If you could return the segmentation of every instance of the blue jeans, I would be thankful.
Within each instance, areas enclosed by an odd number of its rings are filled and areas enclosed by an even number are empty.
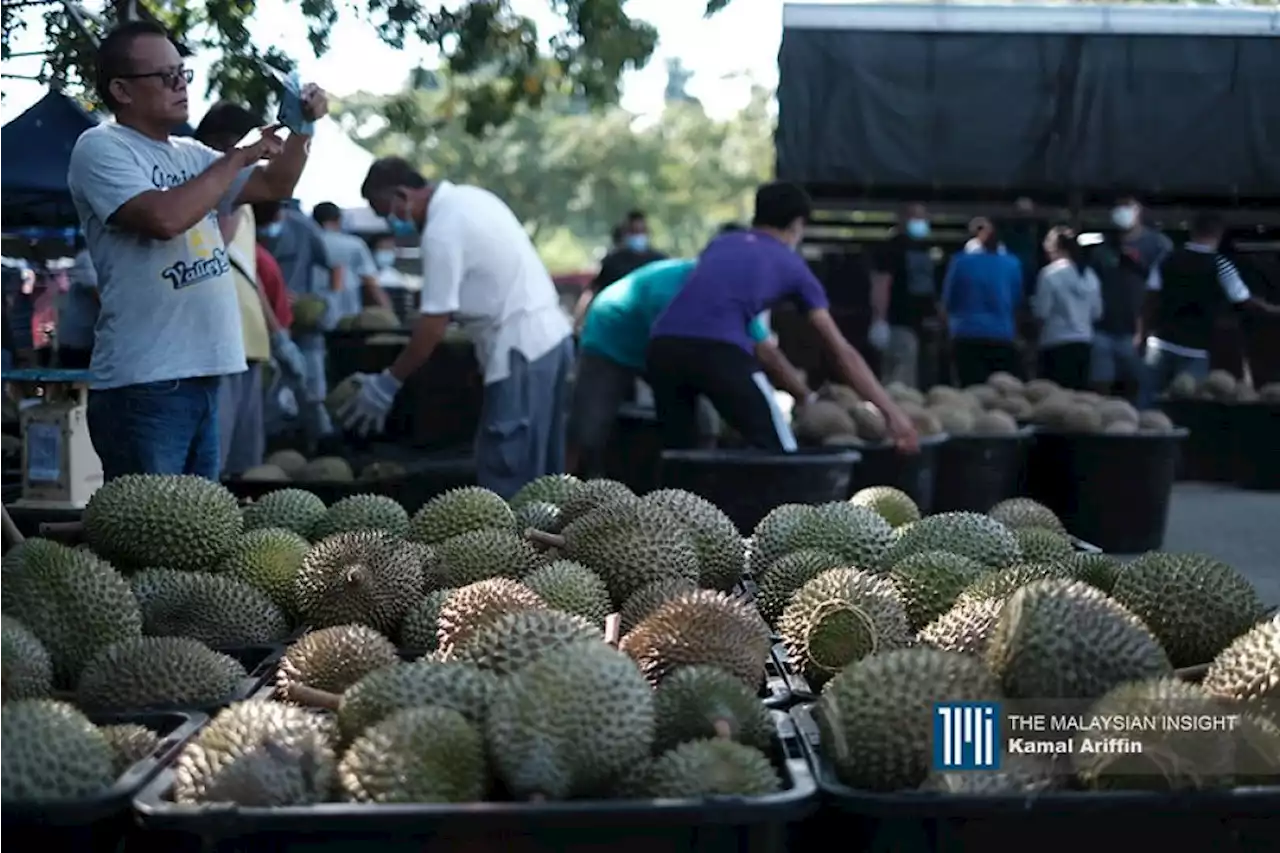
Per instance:
[[[1139,409],[1151,408],[1157,399],[1179,374],[1188,373],[1199,381],[1205,380],[1210,371],[1208,356],[1187,356],[1158,349],[1148,345],[1144,361],[1144,370],[1138,402]]]
[[[193,474],[217,481],[219,477],[219,399],[220,377],[199,377],[148,383],[90,392],[87,417],[91,440],[102,465],[105,482],[127,474]]]

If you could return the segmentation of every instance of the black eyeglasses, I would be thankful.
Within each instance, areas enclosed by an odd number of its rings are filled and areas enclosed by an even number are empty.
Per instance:
[[[180,82],[192,83],[194,72],[190,69],[180,67],[144,73],[128,74],[117,75],[121,79],[136,79],[157,78],[170,89],[177,90]]]

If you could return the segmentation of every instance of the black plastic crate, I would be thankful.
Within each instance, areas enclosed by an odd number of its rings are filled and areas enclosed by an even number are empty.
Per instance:
[[[780,641],[774,645],[774,656],[781,676],[787,685],[789,700],[792,705],[811,702],[817,698],[818,692],[814,690],[798,666],[791,660],[784,644]]]
[[[246,695],[255,692],[274,675],[278,662],[291,642],[302,634],[299,630],[280,643],[216,649],[220,652],[236,659],[245,667],[251,685],[246,686]]]
[[[821,754],[817,726],[807,705],[791,710],[822,795],[820,814],[804,826],[804,838],[838,832],[847,849],[919,853],[968,853],[972,851],[1040,849],[1048,843],[1063,849],[1122,851],[1167,847],[1218,853],[1263,853],[1280,850],[1280,787],[1260,787],[1217,792],[1162,793],[1134,791],[1098,792],[1068,790],[1019,795],[971,795],[925,792],[874,793],[852,789],[840,783]]]
[[[112,788],[100,795],[62,803],[32,804],[5,803],[3,807],[3,832],[13,840],[20,831],[23,835],[21,849],[51,848],[58,846],[77,853],[114,853],[133,828],[132,800],[147,782],[151,781],[208,719],[204,713],[157,712],[132,714],[90,714],[89,718],[97,725],[129,723],[146,726],[161,737],[160,744],[148,757],[134,765],[120,777]]]
[[[458,805],[356,805],[336,803],[310,807],[258,808],[177,806],[168,798],[173,782],[172,771],[162,773],[138,795],[133,803],[153,848],[176,853],[199,850],[203,853],[356,853],[357,845],[378,844],[381,853],[456,851],[473,853],[594,853],[606,849],[614,853],[781,853],[787,849],[789,825],[807,818],[816,807],[816,787],[792,719],[782,712],[773,712],[777,733],[774,760],[787,788],[778,794],[756,798],[713,798],[703,801],[577,801],[538,803],[488,802]]]

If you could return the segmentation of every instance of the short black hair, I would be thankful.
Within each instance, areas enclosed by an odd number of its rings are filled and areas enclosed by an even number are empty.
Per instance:
[[[725,222],[718,228],[717,235],[721,235],[746,230],[744,226],[737,222]]]
[[[647,217],[644,211],[639,209],[633,209],[626,214],[626,221],[629,223],[639,220],[645,220]]]
[[[283,206],[282,202],[278,200],[256,202],[252,206],[255,222],[258,226],[274,221]]]
[[[620,224],[612,228],[611,237],[613,243],[620,243],[623,239],[625,235],[625,227]]]
[[[314,206],[312,213],[313,218],[317,224],[324,225],[336,221],[340,222],[342,217],[341,209],[334,203],[330,202],[320,202]]]
[[[168,30],[156,23],[144,19],[123,23],[112,29],[100,43],[96,52],[95,73],[95,89],[102,102],[113,112],[121,106],[110,93],[110,85],[112,81],[131,72],[130,54],[133,43],[138,38],[146,36],[158,36],[171,39]]]
[[[195,139],[207,145],[212,145],[211,140],[234,136],[237,142],[251,131],[266,124],[262,118],[240,104],[228,101],[219,101],[212,106],[201,120],[194,133]]]
[[[812,201],[803,188],[796,184],[778,181],[764,184],[758,188],[755,197],[755,210],[752,226],[785,229],[798,219],[808,220],[812,213]]]
[[[1193,218],[1190,228],[1190,236],[1197,237],[1220,238],[1226,233],[1226,224],[1224,219],[1220,214],[1212,212],[1201,212]]]
[[[368,201],[387,190],[402,186],[414,188],[420,188],[427,185],[427,181],[409,161],[400,157],[385,157],[377,160],[371,165],[361,188],[361,196]]]
[[[377,244],[385,240],[390,240],[395,241],[396,235],[391,231],[382,231],[371,234],[367,239],[371,248]]]

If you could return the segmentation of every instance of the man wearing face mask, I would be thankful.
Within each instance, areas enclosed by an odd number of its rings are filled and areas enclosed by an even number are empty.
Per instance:
[[[763,185],[757,190],[752,228],[716,236],[705,248],[681,288],[652,326],[646,362],[665,448],[690,449],[697,445],[697,399],[703,395],[750,446],[767,450],[794,452],[797,442],[774,400],[774,390],[756,357],[756,343],[749,330],[754,320],[776,303],[788,299],[799,302],[845,380],[857,393],[884,411],[890,435],[902,450],[915,451],[918,438],[910,420],[885,392],[860,355],[845,339],[830,314],[824,289],[797,250],[813,205],[805,191],[795,184],[779,182]]]
[[[410,323],[417,306],[415,292],[407,288],[405,276],[396,266],[398,255],[398,248],[395,235],[389,231],[373,236],[370,243],[377,272],[377,285],[387,297],[392,308],[402,323]]]
[[[868,336],[869,343],[882,353],[880,377],[884,383],[897,382],[913,388],[919,385],[920,337],[926,320],[937,315],[937,288],[935,278],[935,265],[926,242],[931,232],[927,209],[920,203],[912,203],[902,211],[899,225],[873,258],[871,297],[872,322]]]
[[[646,216],[642,210],[632,210],[627,216],[622,226],[621,244],[603,259],[600,270],[590,287],[592,294],[597,293],[614,282],[644,265],[657,260],[664,260],[667,255],[651,248]]]
[[[362,434],[381,430],[401,384],[428,360],[444,337],[451,318],[457,318],[473,342],[485,383],[476,448],[477,482],[508,499],[527,482],[541,475],[565,471],[565,411],[574,351],[569,320],[559,303],[559,296],[524,227],[504,202],[485,189],[442,181],[430,182],[402,158],[383,158],[372,164],[361,190],[373,210],[393,223],[408,221],[421,231],[422,288],[419,317],[414,325],[411,340],[389,369],[377,375],[358,373],[359,391],[337,416],[346,427]]]
[[[1134,397],[1140,388],[1143,374],[1142,360],[1139,354],[1139,324],[1144,294],[1152,274],[1174,247],[1167,236],[1143,224],[1141,204],[1133,197],[1121,197],[1111,212],[1113,231],[1089,253],[1089,264],[1098,274],[1102,287],[1103,313],[1096,325],[1091,350],[1090,383],[1098,393]]]

